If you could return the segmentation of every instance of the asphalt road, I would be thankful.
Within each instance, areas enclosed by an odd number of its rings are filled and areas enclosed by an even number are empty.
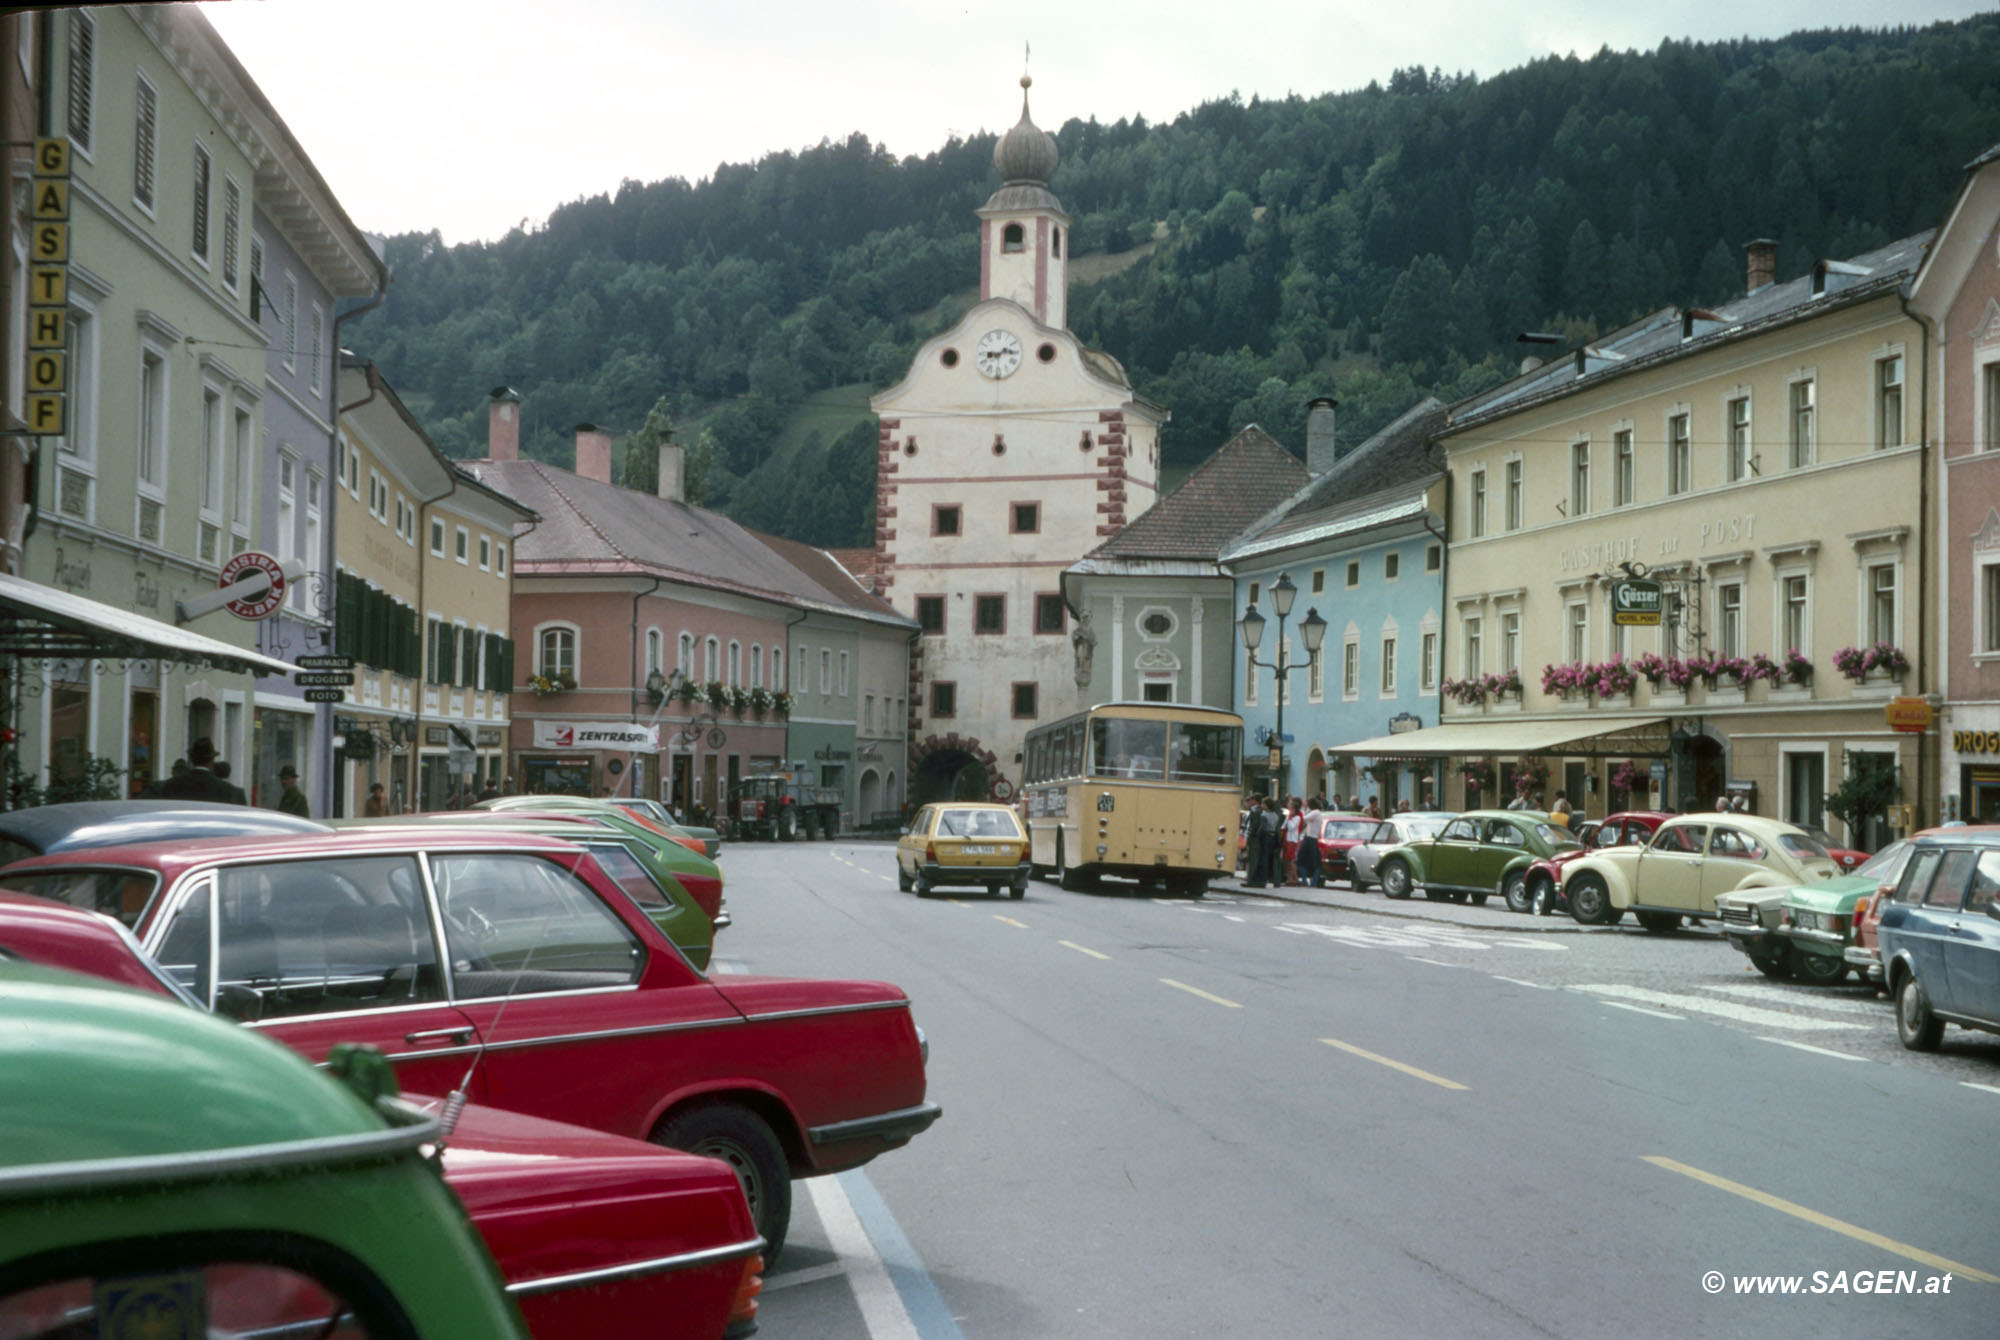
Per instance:
[[[887,844],[845,842],[730,847],[723,857],[734,924],[716,946],[723,970],[890,979],[906,989],[931,1043],[930,1094],[946,1114],[928,1133],[855,1174],[801,1184],[791,1245],[767,1281],[762,1334],[818,1340],[983,1337],[1454,1336],[1994,1336],[2000,1329],[2000,1039],[1951,1029],[1937,1057],[1901,1049],[1888,1006],[1863,985],[1827,990],[1767,982],[1713,934],[1598,930],[1484,910],[1339,892],[1300,904],[1220,886],[1199,903],[1032,885],[1024,901],[900,894]]]

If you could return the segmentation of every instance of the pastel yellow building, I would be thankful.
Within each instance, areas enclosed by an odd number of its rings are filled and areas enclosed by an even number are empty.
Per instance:
[[[1667,309],[1457,406],[1439,438],[1450,472],[1446,687],[1441,729],[1405,738],[1406,748],[1455,758],[1446,795],[1453,804],[1506,803],[1521,771],[1549,774],[1526,788],[1596,815],[1621,807],[1711,808],[1726,792],[1743,796],[1754,811],[1806,824],[1822,821],[1825,800],[1862,753],[1888,754],[1901,768],[1902,803],[1934,814],[1935,732],[1899,735],[1885,723],[1888,701],[1929,689],[1928,457],[1921,411],[1922,328],[1900,305],[1901,286],[1922,257],[1924,235],[1775,284],[1767,244],[1752,244],[1749,293],[1720,309]],[[1619,626],[1612,614],[1613,584],[1635,575],[1661,583],[1658,627]],[[1844,834],[1859,846],[1884,840],[1875,832]]]
[[[442,456],[372,364],[350,360],[342,367],[338,486],[346,495],[337,511],[335,651],[354,659],[353,682],[336,710],[333,815],[363,815],[373,786],[380,783],[389,812],[443,808],[457,788],[504,784],[509,692],[515,672],[510,620],[513,545],[516,533],[534,522],[535,514],[495,493]]]

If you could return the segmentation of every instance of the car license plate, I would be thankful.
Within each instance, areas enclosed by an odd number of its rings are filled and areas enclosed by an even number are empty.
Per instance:
[[[997,852],[997,847],[989,844],[968,844],[961,848],[962,853],[968,855],[991,855]]]

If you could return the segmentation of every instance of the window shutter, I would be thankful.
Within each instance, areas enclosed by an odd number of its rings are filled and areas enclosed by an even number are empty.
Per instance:
[[[335,649],[339,655],[352,656],[356,655],[357,627],[360,616],[358,593],[358,579],[351,573],[342,570],[336,578],[335,635]]]
[[[137,85],[137,105],[135,122],[134,183],[134,197],[149,210],[154,206],[155,165],[157,122],[157,91],[141,78]]]
[[[197,144],[195,148],[193,186],[194,194],[192,220],[192,251],[195,256],[205,261],[209,255],[209,205],[212,171],[212,159],[205,147]]]
[[[88,154],[91,150],[93,118],[95,19],[80,11],[71,11],[70,16],[69,46],[68,133],[74,145]]]
[[[458,630],[460,646],[459,664],[460,668],[460,683],[463,687],[472,688],[478,684],[478,635],[475,629],[465,628]]]
[[[241,192],[235,182],[226,179],[224,189],[225,214],[222,241],[222,270],[224,284],[234,290],[239,283],[238,263],[240,242]]]
[[[502,638],[500,642],[500,656],[501,682],[510,690],[515,686],[515,644],[512,639]]]

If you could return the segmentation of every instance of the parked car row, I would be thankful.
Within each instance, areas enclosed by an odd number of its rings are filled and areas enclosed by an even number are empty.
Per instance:
[[[1357,889],[1379,883],[1387,897],[1405,898],[1420,888],[1427,896],[1481,904],[1497,895],[1514,911],[1561,909],[1584,924],[1616,925],[1629,910],[1644,929],[1663,934],[1687,922],[1717,921],[1725,939],[1767,976],[1832,986],[1855,972],[1884,988],[1894,1003],[1899,1037],[1911,1049],[1936,1049],[1947,1023],[2000,1033],[2000,827],[1949,827],[1921,831],[1870,856],[1847,848],[1828,848],[1823,831],[1743,813],[1624,812],[1582,824],[1574,833],[1539,812],[1500,810],[1394,816],[1358,842],[1341,833],[1343,870]]]
[[[0,835],[21,858],[0,871],[0,955],[77,969],[237,1023],[314,1061],[338,1064],[349,1043],[375,1048],[386,1087],[497,1108],[513,1149],[577,1150],[581,1188],[547,1200],[602,1219],[526,1232],[535,1219],[494,1215],[528,1265],[508,1274],[537,1337],[652,1332],[714,1336],[754,1315],[755,1275],[742,1261],[774,1259],[786,1238],[793,1179],[853,1168],[919,1135],[940,1113],[925,1097],[926,1043],[902,991],[887,983],[702,975],[680,942],[693,922],[709,933],[726,922],[714,863],[669,842],[646,844],[647,822],[623,809],[521,809],[362,824],[336,831],[258,809],[124,802],[0,814]],[[660,1214],[703,1224],[703,1247],[648,1255],[662,1277],[736,1264],[725,1316],[648,1296],[647,1327],[585,1317],[627,1278],[580,1257],[586,1237],[605,1253],[668,1241],[647,1205],[656,1173],[634,1172],[630,1204],[588,1190],[617,1186],[616,1155],[656,1157],[664,1147],[720,1176],[738,1211],[734,1239],[729,1214],[659,1196]],[[509,1205],[504,1158],[455,1184],[477,1222],[481,1204]],[[575,1276],[597,1281],[566,1304],[559,1281]],[[201,840],[158,840],[202,827]],[[567,1320],[537,1321],[549,1307]]]

